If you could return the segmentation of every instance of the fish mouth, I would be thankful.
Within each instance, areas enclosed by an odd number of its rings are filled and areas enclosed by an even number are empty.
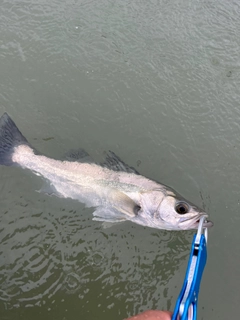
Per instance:
[[[213,226],[214,225],[212,221],[207,219],[203,222],[203,228],[209,228]],[[198,229],[198,224],[199,226],[200,219],[199,219],[193,224],[194,228]]]
[[[213,226],[213,222],[212,221],[208,219],[208,215],[204,214],[200,214],[199,216],[194,219],[192,218],[190,218],[186,220],[181,222],[180,224],[182,224],[182,229],[198,229],[199,224],[200,220],[201,217],[205,216],[205,221],[203,223],[203,228],[209,228]],[[190,224],[189,225],[190,220],[192,220],[194,221]]]

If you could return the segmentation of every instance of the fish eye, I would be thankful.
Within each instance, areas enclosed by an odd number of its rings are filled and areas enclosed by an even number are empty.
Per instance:
[[[184,214],[188,213],[189,209],[189,206],[184,202],[178,202],[175,207],[175,211],[179,214]]]

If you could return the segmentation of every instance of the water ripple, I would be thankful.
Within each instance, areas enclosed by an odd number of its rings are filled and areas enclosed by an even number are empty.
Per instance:
[[[48,295],[54,294],[61,280],[62,274],[57,272],[64,263],[64,259],[58,241],[56,241],[59,237],[53,224],[49,221],[41,219],[41,214],[37,217],[31,217],[25,218],[21,217],[15,221],[9,221],[8,227],[0,232],[1,256],[0,262],[1,284],[1,299],[5,301],[31,301],[38,300],[39,296],[38,292],[41,291],[41,298]],[[46,236],[43,238],[44,233]],[[24,298],[20,297],[24,295]]]

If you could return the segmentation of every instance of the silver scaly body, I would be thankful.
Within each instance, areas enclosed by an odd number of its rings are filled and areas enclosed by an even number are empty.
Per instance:
[[[128,220],[141,225],[160,229],[173,230],[183,230],[197,228],[199,218],[203,215],[207,217],[206,213],[181,197],[172,189],[140,175],[132,168],[127,165],[116,156],[113,152],[109,152],[104,163],[100,165],[94,163],[86,152],[82,150],[76,152],[66,161],[55,160],[42,155],[38,155],[18,129],[10,117],[5,113],[0,120],[0,164],[7,165],[16,165],[30,170],[34,173],[43,177],[49,182],[51,189],[51,193],[59,197],[76,199],[85,204],[86,206],[95,208],[93,214],[95,220],[103,221],[113,223]],[[205,225],[210,226],[212,222],[206,222]]]

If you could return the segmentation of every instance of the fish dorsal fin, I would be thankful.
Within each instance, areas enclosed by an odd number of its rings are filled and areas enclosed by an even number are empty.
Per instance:
[[[68,161],[84,163],[94,163],[93,159],[90,156],[84,149],[80,148],[75,150],[70,150],[67,154],[66,152],[65,159]]]
[[[106,167],[114,171],[121,171],[131,173],[140,174],[132,167],[131,167],[122,161],[114,152],[109,150],[106,156],[105,160],[101,165],[104,167]]]

